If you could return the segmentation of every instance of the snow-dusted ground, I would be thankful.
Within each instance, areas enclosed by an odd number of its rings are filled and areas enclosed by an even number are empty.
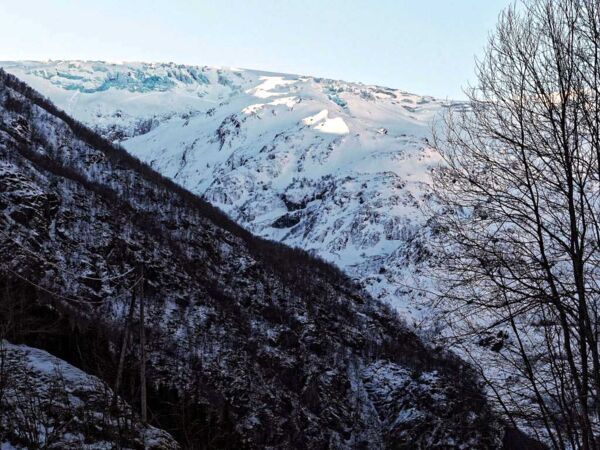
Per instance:
[[[53,62],[0,63],[6,70],[17,75],[75,117],[115,140],[121,141],[126,149],[195,193],[200,194],[256,234],[310,250],[341,267],[362,282],[374,296],[390,302],[412,322],[428,315],[419,301],[417,267],[423,251],[418,236],[425,222],[421,208],[432,168],[440,157],[428,144],[432,121],[446,104],[439,100],[381,87],[309,77],[244,70],[141,63],[118,65],[99,62]]]

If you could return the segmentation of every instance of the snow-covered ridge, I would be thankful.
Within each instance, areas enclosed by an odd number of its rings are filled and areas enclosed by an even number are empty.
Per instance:
[[[310,250],[337,264],[364,283],[373,295],[389,301],[411,318],[420,317],[415,300],[413,266],[420,258],[419,236],[425,221],[421,208],[431,170],[439,161],[439,156],[428,144],[431,122],[446,104],[436,99],[387,88],[309,77],[247,70],[184,66],[173,64],[111,64],[99,62],[55,61],[42,63],[32,62],[0,63],[6,69],[39,90],[67,112],[112,139],[122,142],[126,149],[192,191],[199,194],[227,212],[231,217],[257,234]]]

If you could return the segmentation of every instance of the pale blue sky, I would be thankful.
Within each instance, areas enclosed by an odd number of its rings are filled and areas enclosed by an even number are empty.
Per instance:
[[[510,0],[244,0],[195,1],[185,0],[0,0],[0,60],[31,59],[90,59],[114,61],[170,61],[193,64],[241,67],[319,76],[393,87],[417,93],[456,98],[462,97],[461,87],[473,78],[474,55],[480,54],[501,10],[510,4]]]

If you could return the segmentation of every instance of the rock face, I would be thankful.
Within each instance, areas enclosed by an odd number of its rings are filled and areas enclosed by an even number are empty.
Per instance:
[[[98,62],[68,62],[4,63],[4,67],[47,95],[60,107],[111,140],[121,142],[125,148],[163,174],[222,209],[239,224],[258,235],[304,249],[336,264],[375,296],[392,304],[410,323],[428,314],[419,301],[419,277],[415,275],[423,253],[422,236],[425,220],[421,205],[427,195],[430,169],[439,162],[439,156],[427,143],[434,117],[448,103],[387,88],[317,78],[234,69],[218,69],[167,64],[135,64],[117,65]]]
[[[136,305],[133,327],[145,329],[152,424],[172,432],[185,448],[206,448],[493,448],[499,445],[495,425],[479,386],[468,367],[452,356],[427,346],[405,327],[391,308],[376,300],[332,266],[301,251],[254,237],[207,203],[167,179],[74,120],[19,80],[0,71],[0,259],[2,291],[18,295],[20,308],[11,309],[16,324],[36,323],[26,333],[24,324],[8,330],[12,342],[32,339],[112,383],[121,333],[133,291],[145,301],[146,319],[141,325]],[[122,395],[137,406],[139,343],[135,333],[128,346]],[[320,195],[302,191],[302,181],[296,181],[280,200],[290,216],[308,211]],[[214,135],[215,145],[225,151],[238,132],[243,135],[242,119],[222,119],[222,138]],[[41,338],[34,331],[50,317],[63,324]],[[344,188],[336,187],[332,191],[342,204]],[[6,322],[8,301],[3,297],[2,319]],[[136,285],[143,266],[143,294]],[[341,130],[339,122],[324,128]],[[231,88],[224,78],[221,85]]]
[[[21,448],[80,449],[84,448],[105,449],[114,448],[116,441],[126,448],[161,450],[174,450],[182,447],[167,433],[147,425],[143,425],[132,416],[129,406],[120,399],[113,408],[113,393],[107,385],[98,379],[41,350],[22,345],[18,346],[4,341],[0,343],[0,373],[2,380],[0,391],[0,447],[4,449]]]

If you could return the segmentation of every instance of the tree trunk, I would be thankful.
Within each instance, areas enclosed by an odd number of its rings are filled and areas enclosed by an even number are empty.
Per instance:
[[[142,423],[147,423],[147,403],[146,380],[146,356],[145,333],[145,322],[144,313],[145,303],[143,285],[144,287],[144,279],[143,268],[141,274],[140,297],[140,353],[141,357],[140,368],[140,390],[141,394],[140,398],[141,418]]]

